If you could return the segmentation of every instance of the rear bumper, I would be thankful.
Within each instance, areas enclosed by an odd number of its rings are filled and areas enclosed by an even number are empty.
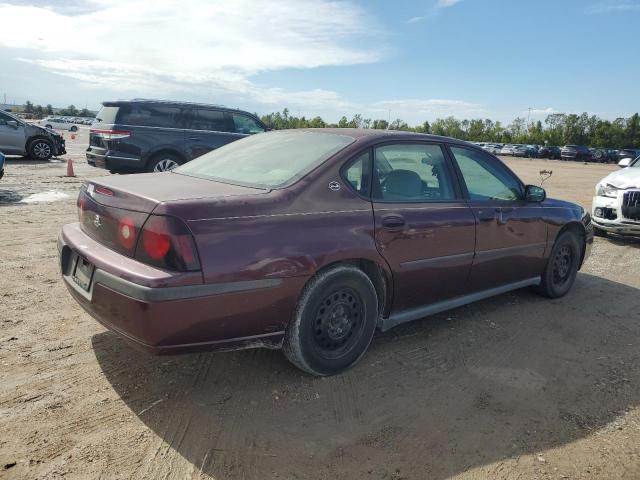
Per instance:
[[[64,226],[58,240],[60,266],[63,280],[73,298],[97,321],[138,347],[155,354],[172,354],[214,349],[221,350],[256,347],[277,348],[281,346],[286,324],[293,314],[297,295],[304,282],[301,278],[255,280],[209,284],[195,283],[182,274],[174,274],[143,265],[132,259],[118,254],[97,243],[80,231],[77,224]],[[72,278],[71,258],[74,252],[79,253],[95,266],[92,282],[88,291],[81,288]]]
[[[118,156],[110,154],[110,152],[102,153],[93,150],[90,146],[86,152],[87,163],[95,167],[113,170],[127,169],[138,170],[144,169],[145,165],[142,159],[138,158]]]

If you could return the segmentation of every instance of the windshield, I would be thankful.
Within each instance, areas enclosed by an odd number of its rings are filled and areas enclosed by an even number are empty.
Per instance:
[[[296,181],[337,152],[353,142],[354,138],[344,135],[304,131],[280,131],[254,135],[223,146],[200,157],[174,170],[175,173],[201,177],[228,183],[266,188],[278,188]]]
[[[636,168],[640,168],[640,156],[639,156],[635,158],[629,166],[630,167]]]

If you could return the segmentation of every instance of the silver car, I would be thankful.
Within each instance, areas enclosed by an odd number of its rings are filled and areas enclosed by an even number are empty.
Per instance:
[[[0,151],[7,155],[14,155],[29,156],[33,159],[38,160],[47,160],[53,156],[58,156],[66,153],[64,139],[56,132],[39,126],[27,123],[22,119],[7,112],[0,112]]]

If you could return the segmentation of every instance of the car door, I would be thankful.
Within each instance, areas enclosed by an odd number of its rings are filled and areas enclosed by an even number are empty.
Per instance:
[[[451,146],[450,150],[463,179],[463,184],[469,203],[477,222],[475,255],[470,278],[470,287],[473,292],[516,283],[540,276],[543,266],[543,258],[547,237],[547,227],[543,217],[543,209],[540,203],[528,202],[524,200],[524,185],[501,161],[485,152],[465,147]]]
[[[191,124],[190,130],[186,131],[185,140],[188,154],[191,159],[196,158],[206,153],[241,137],[232,132],[234,129],[231,117],[227,112],[220,110],[196,107],[192,109]]]
[[[0,112],[0,152],[7,154],[21,154],[25,153],[25,149],[26,137],[24,124],[10,116]],[[16,122],[17,126],[10,125],[9,122]]]
[[[401,143],[378,145],[373,149],[372,198],[374,213],[376,247],[388,263],[393,273],[393,311],[398,313],[458,296],[465,292],[474,254],[475,238],[475,219],[470,209],[462,197],[452,166],[443,146],[437,143]]]

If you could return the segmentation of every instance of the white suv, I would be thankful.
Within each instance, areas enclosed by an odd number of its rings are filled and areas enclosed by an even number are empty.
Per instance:
[[[596,231],[600,233],[607,232],[626,234],[640,235],[640,156],[634,160],[628,159],[621,160],[619,165],[626,168],[610,174],[601,180],[597,185],[592,207],[592,221]]]

